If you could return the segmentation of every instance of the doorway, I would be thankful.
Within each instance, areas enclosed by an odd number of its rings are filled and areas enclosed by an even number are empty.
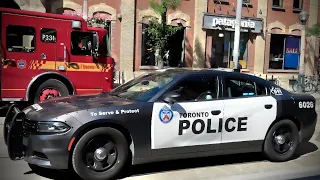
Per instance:
[[[234,32],[232,31],[226,31],[214,30],[213,33],[212,41],[211,56],[210,62],[211,64],[211,68],[233,68],[233,58],[234,36]],[[248,52],[249,33],[245,32],[241,32],[240,34],[239,51],[238,63],[243,69],[247,68]]]
[[[185,35],[186,29],[187,28],[183,27],[182,28],[175,33],[175,34],[168,38],[168,42],[166,48],[167,51],[169,51],[169,61],[166,63],[165,61],[165,66],[174,67],[182,67],[184,66],[185,50]],[[166,61],[166,59],[163,60]]]

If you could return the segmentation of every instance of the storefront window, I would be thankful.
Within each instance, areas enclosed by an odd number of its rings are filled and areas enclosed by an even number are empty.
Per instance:
[[[185,28],[181,28],[181,29],[177,31],[172,35],[168,37],[165,48],[164,57],[163,55],[164,66],[169,67],[182,67],[183,65],[184,60],[185,56]],[[142,24],[142,31],[141,52],[141,66],[157,66],[156,61],[155,53],[155,49],[149,45],[149,44],[150,39],[146,31],[146,28],[148,28],[148,24],[143,23],[145,24]]]
[[[148,28],[148,24],[142,24],[142,34],[141,51],[141,66],[154,66],[156,65],[155,56],[155,52],[153,48],[149,45],[148,44],[149,38],[146,32],[145,31],[146,28]]]
[[[234,36],[234,32],[222,31],[215,31],[213,37],[212,48],[211,67],[214,68],[222,67],[225,68],[233,68],[233,58]],[[240,34],[239,53],[238,61],[241,66],[242,70],[247,68],[248,54],[248,49],[249,33],[245,32],[241,32]]]
[[[269,69],[275,69],[294,70],[298,70],[299,64],[300,42],[300,37],[296,36],[277,34],[271,34],[270,50],[269,63]]]

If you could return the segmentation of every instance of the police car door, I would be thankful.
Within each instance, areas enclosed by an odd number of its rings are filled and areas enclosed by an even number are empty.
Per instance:
[[[252,148],[252,146],[257,146],[262,143],[269,127],[276,117],[277,104],[276,99],[268,95],[267,88],[251,80],[234,76],[224,76],[223,80],[224,108],[224,114],[221,149],[244,148]]]
[[[153,156],[160,155],[186,153],[200,151],[211,151],[220,149],[221,135],[221,129],[219,129],[219,120],[222,121],[224,109],[223,101],[216,100],[219,96],[219,82],[216,76],[192,75],[186,77],[177,83],[164,94],[164,95],[169,92],[177,92],[180,96],[175,103],[171,105],[163,102],[161,99],[154,104],[152,116],[151,144],[152,154]]]

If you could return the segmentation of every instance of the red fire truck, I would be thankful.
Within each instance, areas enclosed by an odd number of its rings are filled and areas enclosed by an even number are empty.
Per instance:
[[[113,89],[113,81],[114,59],[107,56],[107,31],[102,28],[90,27],[84,19],[80,17],[45,13],[13,9],[0,8],[1,40],[1,92],[0,96],[3,104],[6,102],[15,102],[20,101],[35,103],[52,97],[79,94],[97,93]]]

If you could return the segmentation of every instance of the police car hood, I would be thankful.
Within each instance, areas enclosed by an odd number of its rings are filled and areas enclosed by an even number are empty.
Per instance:
[[[57,98],[29,106],[23,110],[28,118],[29,119],[37,121],[37,120],[41,120],[54,118],[64,114],[70,113],[83,110],[103,107],[114,106],[119,106],[133,103],[133,102],[125,99],[114,96],[112,96],[108,93],[103,93],[96,95],[81,95],[65,97]]]

